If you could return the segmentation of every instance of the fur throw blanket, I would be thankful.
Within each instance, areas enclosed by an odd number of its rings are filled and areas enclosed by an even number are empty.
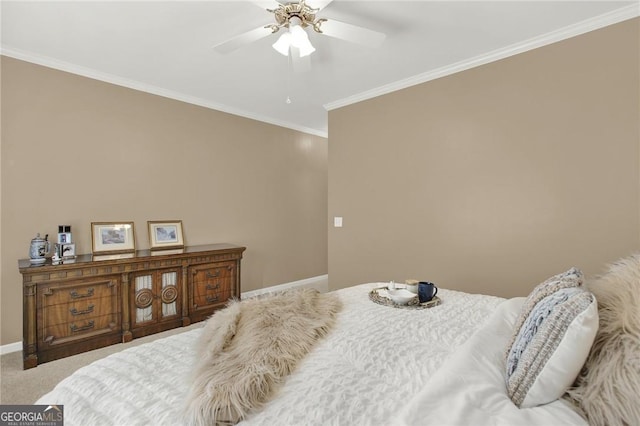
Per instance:
[[[268,401],[277,388],[311,349],[318,340],[330,331],[342,306],[340,299],[334,293],[322,294],[312,289],[305,289],[273,294],[264,297],[230,302],[226,308],[215,313],[203,327],[197,350],[197,359],[184,413],[186,422],[191,425],[207,425],[236,424],[250,412]]]
[[[610,264],[608,272],[585,285],[595,295],[598,303],[599,321],[599,329],[582,373],[578,378],[574,387],[568,391],[568,399],[576,403],[592,426],[625,426],[640,425],[640,253]]]

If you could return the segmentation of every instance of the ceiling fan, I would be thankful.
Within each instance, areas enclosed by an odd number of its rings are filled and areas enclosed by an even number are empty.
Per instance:
[[[315,51],[306,31],[308,27],[317,33],[372,47],[377,47],[383,42],[386,36],[382,33],[354,25],[327,18],[317,18],[316,14],[330,4],[334,0],[302,0],[284,3],[273,0],[257,0],[252,2],[264,8],[274,15],[275,22],[243,33],[214,46],[215,50],[221,53],[228,53],[248,44],[283,30],[283,32],[276,42],[272,45],[275,50],[284,55],[300,58],[308,56]]]

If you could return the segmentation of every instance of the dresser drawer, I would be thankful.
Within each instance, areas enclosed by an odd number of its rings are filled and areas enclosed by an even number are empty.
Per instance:
[[[93,298],[71,303],[48,305],[44,307],[44,311],[43,321],[50,326],[75,321],[80,321],[94,318],[112,313],[114,313],[114,308],[111,297],[97,299]]]
[[[224,303],[235,294],[236,270],[236,262],[221,262],[219,263],[196,266],[191,269],[191,291],[192,309],[198,309],[207,308],[213,305]]]
[[[196,309],[203,306],[212,305],[225,302],[231,298],[231,285],[223,285],[218,283],[216,284],[203,284],[197,285],[194,289],[194,293],[193,302]]]
[[[119,322],[117,313],[90,318],[80,319],[55,325],[44,326],[41,337],[43,343],[54,345],[61,344],[92,336],[99,334],[115,331],[119,329]]]
[[[60,304],[66,304],[70,302],[85,302],[107,297],[111,297],[113,293],[112,282],[110,279],[97,282],[77,283],[55,286],[44,286],[39,289],[39,293],[42,297],[41,303],[46,306],[50,306]]]

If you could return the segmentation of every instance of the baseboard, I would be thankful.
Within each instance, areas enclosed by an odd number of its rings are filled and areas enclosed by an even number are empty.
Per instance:
[[[295,288],[314,288],[323,293],[328,291],[328,275],[323,275],[305,279],[273,286],[251,291],[241,293],[241,299],[253,297],[263,294],[275,292]],[[16,342],[0,346],[0,355],[21,351],[22,349],[22,342]]]
[[[281,291],[294,288],[314,288],[323,293],[328,291],[328,275],[323,275],[296,281],[282,284],[251,291],[241,293],[241,298],[243,299],[258,296],[263,294]]]
[[[22,342],[15,342],[13,343],[12,343],[0,346],[0,355],[21,351],[22,349]]]

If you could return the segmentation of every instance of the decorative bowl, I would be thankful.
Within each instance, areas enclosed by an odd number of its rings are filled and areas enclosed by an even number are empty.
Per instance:
[[[397,289],[395,290],[387,290],[389,298],[399,305],[406,305],[417,295],[405,289]]]

